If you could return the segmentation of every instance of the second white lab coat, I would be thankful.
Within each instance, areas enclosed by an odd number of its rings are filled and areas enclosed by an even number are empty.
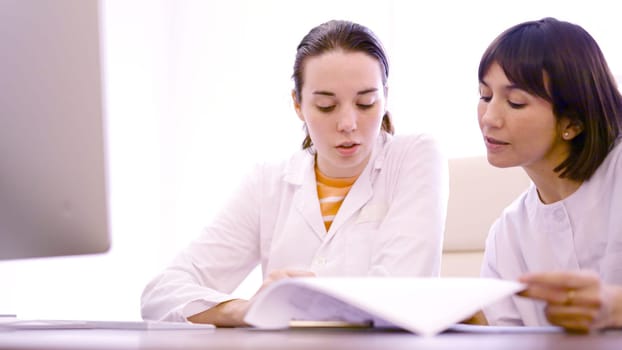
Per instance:
[[[507,208],[492,227],[486,242],[486,250],[481,272],[482,277],[516,280],[523,274],[529,272],[590,270],[596,272],[604,283],[622,285],[622,190],[622,143],[619,141],[588,181],[584,182],[574,193],[562,200],[549,204],[543,204],[539,198],[537,188],[533,185]],[[507,326],[511,325],[542,326],[550,325],[546,318],[544,302],[512,295],[483,309],[490,325]]]
[[[314,155],[307,151],[299,151],[287,161],[279,164],[264,164],[256,167],[222,211],[197,240],[191,243],[170,266],[147,285],[142,295],[142,314],[145,319],[184,321],[188,317],[234,297],[230,294],[257,264],[261,263],[264,278],[270,271],[281,269],[297,269],[314,271],[318,276],[438,276],[439,272],[448,193],[448,176],[447,163],[436,142],[427,135],[392,136],[384,134],[379,139],[368,164],[348,193],[328,232],[325,228],[320,210],[314,168]]]

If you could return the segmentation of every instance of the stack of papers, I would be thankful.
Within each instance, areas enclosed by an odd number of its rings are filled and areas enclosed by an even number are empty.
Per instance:
[[[525,285],[512,281],[483,278],[439,278],[328,277],[324,278],[299,278],[283,279],[272,284],[258,294],[244,320],[255,327],[267,329],[279,329],[304,326],[317,327],[323,325],[353,327],[369,326],[381,328],[400,328],[423,336],[435,335],[470,317],[487,305],[523,290]]]

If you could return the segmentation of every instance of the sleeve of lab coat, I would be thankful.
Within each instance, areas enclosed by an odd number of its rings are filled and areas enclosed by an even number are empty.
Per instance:
[[[217,304],[234,298],[231,293],[257,264],[260,258],[259,243],[259,228],[260,190],[262,167],[258,165],[238,189],[209,226],[204,229],[201,235],[184,249],[165,270],[148,283],[142,294],[141,303],[141,311],[143,319],[150,320],[185,321],[188,317],[203,311]]]

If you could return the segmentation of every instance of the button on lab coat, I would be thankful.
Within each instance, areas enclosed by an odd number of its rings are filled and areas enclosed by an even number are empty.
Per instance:
[[[314,155],[307,150],[299,151],[288,160],[279,164],[263,164],[256,167],[214,221],[206,227],[201,236],[177,256],[173,263],[146,286],[142,298],[142,314],[145,319],[182,321],[221,302],[233,299],[231,293],[257,264],[261,264],[264,278],[271,271],[281,269],[298,269],[311,271],[320,276],[438,276],[439,272],[448,193],[447,163],[434,139],[424,134],[396,136],[382,134],[366,167],[351,188],[327,233],[321,214],[314,171]]]

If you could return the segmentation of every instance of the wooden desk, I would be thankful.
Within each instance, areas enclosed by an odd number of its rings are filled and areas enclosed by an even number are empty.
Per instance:
[[[24,330],[0,332],[0,349],[23,350],[43,349],[84,350],[104,349],[108,350],[135,349],[166,350],[183,349],[187,350],[198,349],[307,349],[311,350],[350,349],[493,349],[497,350],[516,349],[536,350],[541,349],[579,350],[614,349],[618,350],[622,348],[622,330],[586,335],[577,335],[561,333],[493,333],[488,334],[458,333],[446,333],[431,337],[421,337],[410,333],[397,331],[359,330],[336,329],[332,330],[313,329],[278,331],[261,331],[250,329],[178,330],[106,330],[87,329],[83,330]]]

